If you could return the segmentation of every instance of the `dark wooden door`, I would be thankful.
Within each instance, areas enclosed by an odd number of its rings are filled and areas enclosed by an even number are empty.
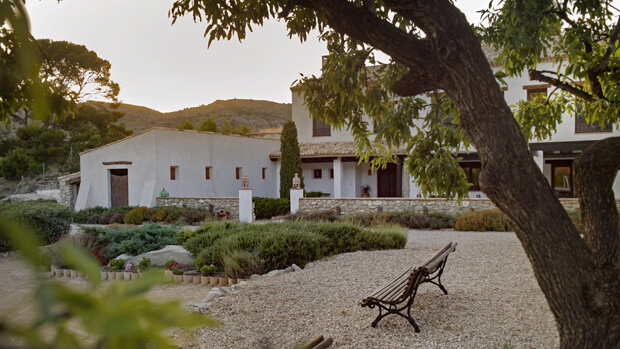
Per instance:
[[[111,198],[111,207],[128,206],[128,173],[127,169],[114,169],[110,171],[110,176]]]
[[[378,188],[377,197],[398,197],[397,188],[397,166],[393,163],[388,163],[385,169],[380,169],[377,173],[377,180]]]

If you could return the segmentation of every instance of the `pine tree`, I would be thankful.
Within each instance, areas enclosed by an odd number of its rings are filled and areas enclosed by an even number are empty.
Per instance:
[[[182,124],[178,126],[178,129],[181,130],[193,130],[194,128],[193,123],[192,125],[191,121],[190,121],[186,119]]]
[[[301,180],[301,188],[304,188],[304,183],[301,160],[300,151],[298,142],[296,124],[292,121],[287,121],[283,126],[281,137],[281,145],[280,149],[281,157],[280,180],[280,198],[290,198],[290,190],[294,176],[297,173]]]
[[[217,132],[217,126],[216,122],[212,119],[210,118],[206,118],[200,127],[200,131],[206,131],[213,132]]]

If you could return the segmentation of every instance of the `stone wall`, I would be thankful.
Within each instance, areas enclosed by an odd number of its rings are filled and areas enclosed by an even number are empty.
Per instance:
[[[382,211],[386,212],[401,211],[409,211],[421,213],[426,211],[431,212],[439,212],[454,215],[470,212],[496,208],[494,204],[488,199],[463,199],[460,206],[456,200],[434,199],[400,198],[342,198],[338,199],[330,198],[300,198],[300,211],[309,211],[332,210],[339,206],[341,215],[361,214]],[[578,199],[574,198],[568,199],[560,199],[560,201],[567,210],[577,210],[579,207]],[[620,198],[616,202],[620,211]]]
[[[209,210],[209,206],[213,204],[213,212],[224,211],[230,212],[230,219],[239,219],[239,199],[235,197],[229,198],[187,198],[165,197],[157,197],[156,202],[157,206],[187,207],[206,209]],[[252,208],[254,211],[254,203]]]
[[[79,180],[81,175],[79,172],[66,175],[58,178],[59,187],[60,195],[58,202],[71,208],[72,209],[74,208],[75,200],[77,199],[76,180]]]

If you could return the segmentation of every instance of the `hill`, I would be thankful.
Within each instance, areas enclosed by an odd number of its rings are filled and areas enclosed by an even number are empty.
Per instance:
[[[228,120],[233,128],[240,124],[249,125],[253,133],[263,129],[279,128],[288,120],[292,120],[292,109],[291,104],[277,103],[269,101],[240,99],[232,99],[230,100],[218,100],[208,105],[202,105],[197,107],[187,108],[173,112],[163,113],[146,107],[127,104],[120,104],[115,110],[125,114],[118,122],[125,123],[126,127],[137,132],[156,126],[176,128],[186,119],[191,121],[196,129],[200,127],[205,118],[210,117],[220,126],[224,120]],[[108,108],[112,109],[111,104],[96,102]]]

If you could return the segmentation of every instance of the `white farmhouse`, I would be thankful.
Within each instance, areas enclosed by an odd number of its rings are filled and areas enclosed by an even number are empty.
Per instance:
[[[396,150],[399,159],[398,163],[389,165],[386,169],[372,170],[369,163],[358,163],[352,136],[347,130],[337,130],[321,121],[312,119],[304,103],[303,89],[297,86],[292,88],[292,118],[298,129],[304,180],[306,191],[322,191],[326,197],[345,198],[366,196],[375,197],[420,197],[419,189],[402,166],[407,153]],[[597,124],[588,126],[583,117],[565,114],[561,123],[552,137],[541,142],[534,140],[530,143],[530,149],[536,162],[559,197],[575,197],[576,193],[573,181],[573,161],[587,146],[598,140],[613,136],[620,136],[620,131],[615,125],[607,125],[602,128]],[[525,73],[519,77],[506,79],[507,85],[503,90],[508,105],[516,105],[518,101],[535,98],[541,95],[548,95],[552,90],[550,85],[530,80]],[[474,149],[472,152],[459,154],[463,159],[461,164],[473,186],[470,189],[470,198],[487,197],[479,190],[478,179],[481,164],[478,156]],[[617,176],[613,187],[616,198],[620,198],[620,176]],[[542,62],[538,69],[555,71],[556,69],[551,62]],[[279,161],[280,154],[277,150],[270,155],[273,160]]]
[[[157,197],[165,190],[169,195],[180,198],[215,197],[236,197],[244,175],[248,177],[255,196],[273,197],[277,195],[278,174],[275,163],[269,159],[269,154],[279,148],[279,140],[206,132],[159,128],[152,128],[123,139],[79,154],[81,171],[78,196],[74,206],[76,210],[97,206],[109,207],[124,206],[155,206]]]

